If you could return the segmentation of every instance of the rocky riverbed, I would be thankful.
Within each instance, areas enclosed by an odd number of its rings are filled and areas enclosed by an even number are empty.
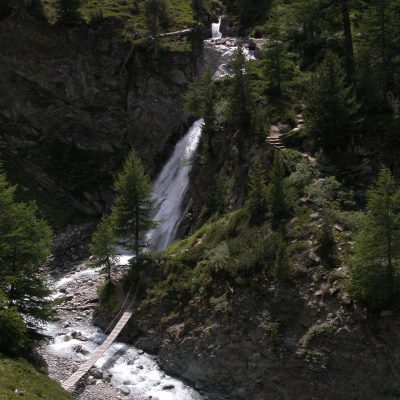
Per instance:
[[[93,352],[104,340],[107,336],[101,330],[92,325],[92,314],[98,302],[97,288],[103,281],[97,270],[88,268],[87,261],[77,265],[63,277],[55,282],[56,296],[61,302],[58,308],[59,321],[45,327],[45,332],[53,339],[41,348],[41,353],[48,365],[49,375],[57,381],[61,381],[68,377],[84,362],[88,359]],[[174,378],[168,376],[158,367],[155,358],[132,346],[117,342],[112,345],[83,379],[78,384],[74,394],[76,399],[85,400],[133,399],[138,400],[148,399],[161,400],[200,400],[201,396],[193,390]],[[121,256],[121,264],[126,264],[128,256]],[[127,267],[122,265],[119,273],[123,274]]]

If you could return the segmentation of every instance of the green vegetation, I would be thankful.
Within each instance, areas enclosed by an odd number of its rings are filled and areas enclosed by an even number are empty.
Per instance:
[[[110,214],[103,217],[93,234],[90,249],[94,257],[91,265],[101,268],[101,272],[106,275],[106,282],[101,291],[101,295],[105,300],[113,296],[112,270],[118,265],[118,257],[116,251],[116,247],[119,242],[132,251],[135,257],[134,265],[139,269],[142,264],[141,259],[142,251],[147,245],[144,241],[144,234],[150,229],[157,225],[152,219],[153,211],[153,202],[151,197],[152,189],[149,177],[145,173],[138,155],[133,150],[128,154],[121,172],[118,175],[115,184],[117,195]]]
[[[167,8],[167,4],[165,0],[146,0],[144,5],[145,9],[145,19],[146,25],[153,39],[154,43],[154,53],[157,57],[159,50],[159,34],[162,27],[167,29],[169,22],[169,18]]]
[[[115,221],[109,216],[104,216],[97,226],[96,230],[93,234],[90,250],[95,257],[91,263],[93,267],[100,267],[102,272],[106,277],[108,285],[112,283],[112,270],[118,265],[118,256],[116,252],[116,246],[117,244],[115,236]]]
[[[400,242],[400,190],[395,183],[391,172],[387,169],[383,169],[380,173],[377,185],[368,191],[368,199],[367,212],[363,220],[361,229],[356,241],[356,245],[352,268],[350,290],[356,298],[364,301],[372,307],[380,308],[397,302],[399,294]]]
[[[0,172],[0,325],[3,333],[0,342],[0,352],[11,354],[21,354],[29,348],[38,336],[36,330],[39,324],[50,320],[54,314],[51,302],[48,297],[52,293],[41,274],[41,268],[50,253],[51,235],[50,229],[45,221],[37,217],[37,206],[33,203],[20,203],[15,201],[15,187],[9,185],[4,174]]]
[[[67,400],[72,399],[70,395],[62,389],[59,385],[44,374],[38,371],[26,361],[22,359],[10,359],[5,357],[0,354],[0,399],[15,400],[23,398],[29,400]]]

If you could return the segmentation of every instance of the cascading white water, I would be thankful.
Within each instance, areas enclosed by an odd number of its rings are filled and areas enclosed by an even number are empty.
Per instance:
[[[153,186],[153,196],[155,203],[156,214],[154,219],[160,223],[157,228],[149,232],[147,237],[152,249],[159,251],[163,250],[174,240],[178,226],[182,219],[184,211],[183,204],[189,181],[189,173],[191,169],[191,158],[197,147],[202,128],[203,120],[199,118],[192,126],[187,133],[177,144],[172,155],[161,171]]]
[[[218,23],[212,23],[212,37],[213,39],[217,39],[222,37],[222,33],[220,32],[221,18],[220,16]]]

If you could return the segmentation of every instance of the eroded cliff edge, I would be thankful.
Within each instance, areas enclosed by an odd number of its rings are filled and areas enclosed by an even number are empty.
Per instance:
[[[15,170],[28,176],[28,192],[30,179],[41,191],[66,200],[81,212],[91,215],[100,215],[112,199],[111,187],[114,175],[128,149],[133,146],[138,150],[149,171],[156,173],[172,145],[187,127],[187,120],[183,112],[182,96],[197,70],[199,55],[191,51],[166,51],[157,59],[153,58],[152,50],[147,42],[133,43],[116,34],[119,24],[111,19],[98,26],[91,26],[83,23],[74,27],[54,27],[33,18],[9,15],[0,21],[0,46],[2,50],[0,60],[0,155],[12,177]]]

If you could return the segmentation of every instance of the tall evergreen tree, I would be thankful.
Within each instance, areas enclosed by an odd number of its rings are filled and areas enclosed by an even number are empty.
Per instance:
[[[360,231],[356,239],[354,256],[352,262],[350,290],[356,298],[366,302],[369,306],[379,308],[388,305],[399,292],[400,245],[400,192],[389,169],[383,169],[380,173],[376,186],[369,190],[368,195],[367,211]]]
[[[56,0],[56,8],[57,22],[68,25],[73,24],[80,20],[81,18],[78,10],[81,5],[81,0]]]
[[[264,48],[265,57],[265,74],[268,84],[269,89],[273,94],[277,94],[279,97],[282,93],[282,86],[286,81],[290,79],[293,73],[293,64],[288,56],[287,46],[285,40],[282,26],[283,22],[283,10],[281,6],[275,5],[272,10],[268,21],[266,25],[268,37],[268,40]]]
[[[269,187],[269,197],[270,209],[272,216],[272,228],[276,230],[280,227],[282,219],[286,218],[289,215],[287,201],[285,197],[284,182],[285,172],[285,168],[282,156],[280,151],[276,150],[274,154],[274,158],[271,173],[271,181]]]
[[[45,221],[37,217],[37,209],[34,203],[19,203],[14,200],[15,187],[9,185],[4,174],[0,172],[0,291],[4,297],[2,302],[4,308],[4,298],[6,299],[6,308],[13,310],[14,316],[18,319],[17,314],[23,316],[28,332],[33,332],[37,327],[39,323],[47,321],[53,317],[53,311],[52,302],[49,298],[51,291],[41,273],[41,268],[50,254],[51,232],[49,227]],[[3,312],[2,318],[6,317]],[[10,318],[12,314],[7,314]]]
[[[146,0],[144,5],[145,13],[145,20],[147,27],[151,34],[153,38],[154,42],[154,53],[157,57],[159,50],[159,40],[160,28],[167,25],[169,20],[167,4],[165,0]]]
[[[317,255],[321,258],[323,265],[329,268],[332,268],[336,266],[338,262],[337,253],[336,242],[333,234],[332,225],[332,221],[330,217],[325,213],[322,226],[317,236],[318,247],[317,251]]]
[[[272,272],[274,278],[282,282],[289,278],[289,258],[287,248],[287,244],[285,239],[282,233],[278,232],[275,237],[276,242],[275,257]]]
[[[398,56],[398,40],[400,33],[400,7],[396,1],[388,0],[372,0],[368,2],[363,2],[363,10],[358,28],[356,37],[357,61],[359,73],[358,79],[366,101],[375,109],[378,107],[383,107],[387,108],[386,99],[388,91],[400,91],[400,84],[398,78],[398,72],[400,68],[400,60]]]
[[[112,211],[112,216],[116,224],[117,237],[128,241],[127,245],[139,258],[141,248],[145,247],[145,243],[141,242],[143,234],[155,226],[152,218],[153,212],[152,189],[149,177],[144,170],[139,157],[133,149],[127,157],[122,170],[118,176],[115,185],[117,196]]]
[[[352,141],[352,136],[357,126],[357,114],[359,107],[356,101],[352,88],[346,85],[346,76],[344,71],[337,56],[332,53],[328,53],[324,60],[313,75],[306,94],[306,107],[305,111],[306,129],[317,145],[327,152],[333,152],[338,149],[345,149]]]
[[[117,266],[118,260],[118,256],[116,250],[116,243],[115,224],[111,216],[105,216],[98,224],[96,229],[92,237],[90,248],[91,252],[95,258],[91,263],[95,267],[101,268],[101,272],[106,275],[107,283],[112,284],[112,270]]]
[[[202,21],[205,15],[204,2],[203,0],[192,0],[192,7],[193,19],[196,21]]]
[[[246,203],[246,207],[248,211],[250,218],[250,223],[254,225],[263,223],[268,209],[267,191],[266,174],[261,161],[261,159],[259,156],[254,159],[250,172],[249,177],[249,191]]]
[[[239,46],[236,52],[234,59],[231,64],[233,75],[231,82],[231,87],[229,95],[229,113],[228,118],[233,128],[236,132],[237,143],[240,151],[242,150],[246,137],[250,134],[252,119],[252,108],[253,104],[249,78],[247,73],[248,65],[243,48],[242,46]]]

